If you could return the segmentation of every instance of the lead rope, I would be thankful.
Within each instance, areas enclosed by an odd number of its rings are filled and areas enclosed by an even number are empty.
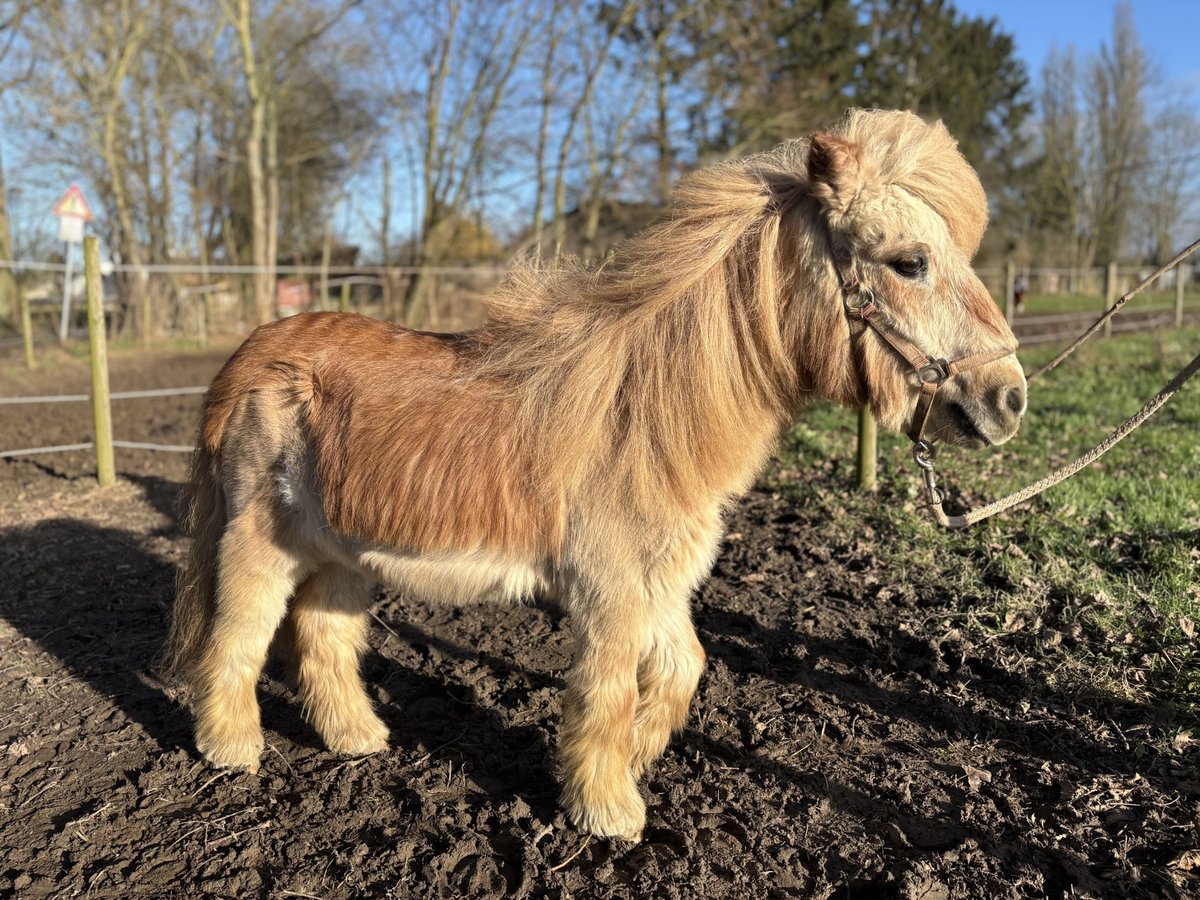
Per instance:
[[[1159,410],[1200,368],[1200,354],[1172,378],[1157,395],[1095,447],[1073,462],[1019,491],[984,506],[959,515],[949,516],[944,512],[942,492],[937,486],[933,466],[933,454],[918,454],[922,444],[914,446],[914,459],[923,472],[927,492],[935,520],[944,527],[961,529],[1008,509],[1037,495],[1054,485],[1068,478],[1094,462]]]
[[[1023,489],[991,503],[960,515],[948,516],[943,509],[944,495],[937,485],[934,467],[936,449],[930,442],[921,440],[914,443],[913,458],[922,471],[929,503],[935,519],[942,527],[962,529],[1034,497],[1093,463],[1154,414],[1200,369],[1199,354],[1164,386],[1160,392],[1093,449],[1076,460]],[[1130,300],[1200,247],[1198,239],[1119,299],[1069,346],[1051,361],[1028,376],[1026,380],[1032,380],[1051,371],[1092,336]]]

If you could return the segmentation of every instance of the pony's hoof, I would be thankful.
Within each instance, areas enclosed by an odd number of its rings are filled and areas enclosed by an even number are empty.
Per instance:
[[[620,839],[633,842],[640,842],[646,821],[646,806],[636,788],[631,785],[629,793],[602,803],[568,803],[568,815],[575,826],[582,832],[599,837]]]
[[[323,735],[327,747],[333,752],[353,756],[364,756],[387,750],[389,733],[387,728],[380,719],[372,714],[367,718],[326,737]]]
[[[224,740],[202,737],[197,737],[197,748],[207,761],[215,767],[245,771],[253,774],[258,772],[264,745],[261,734],[256,739]]]

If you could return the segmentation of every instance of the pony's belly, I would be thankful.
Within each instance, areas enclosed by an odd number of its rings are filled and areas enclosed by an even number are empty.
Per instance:
[[[366,550],[357,554],[356,564],[389,587],[436,602],[465,603],[489,600],[519,600],[547,590],[547,580],[543,572],[529,562],[482,551],[462,553],[414,554],[377,550]]]

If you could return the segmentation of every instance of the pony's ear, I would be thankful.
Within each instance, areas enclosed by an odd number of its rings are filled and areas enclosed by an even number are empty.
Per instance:
[[[826,132],[817,132],[811,137],[808,158],[808,173],[812,193],[831,214],[840,215],[845,214],[862,187],[863,173],[861,148],[856,144],[836,135]]]

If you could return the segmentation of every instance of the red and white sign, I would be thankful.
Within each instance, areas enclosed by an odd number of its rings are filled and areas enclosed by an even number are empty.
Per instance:
[[[74,217],[79,218],[86,222],[92,221],[94,217],[93,213],[80,188],[73,184],[53,207],[52,214],[59,217]]]
[[[52,214],[60,219],[60,239],[74,244],[82,241],[84,223],[92,221],[95,217],[80,188],[73,184],[53,207]]]

